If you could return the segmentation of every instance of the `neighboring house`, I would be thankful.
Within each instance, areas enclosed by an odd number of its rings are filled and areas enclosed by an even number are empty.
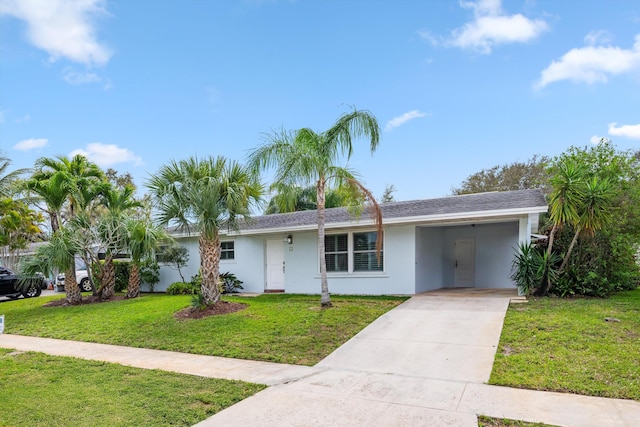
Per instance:
[[[413,294],[448,287],[517,288],[510,278],[512,261],[519,241],[528,242],[537,230],[539,214],[547,211],[546,199],[538,189],[504,192],[494,192],[382,204],[384,233],[381,263],[376,262],[375,245],[377,235],[373,221],[366,214],[354,219],[345,208],[326,209],[326,256],[330,292],[336,294]],[[220,272],[233,272],[243,282],[244,292],[320,293],[320,281],[317,242],[317,211],[302,211],[293,213],[259,216],[245,223],[238,232],[222,231]],[[186,280],[196,274],[199,267],[198,237],[194,235],[175,235],[176,240],[190,250],[190,264],[182,270]],[[154,289],[161,292],[181,277],[168,265],[161,265],[161,279]]]

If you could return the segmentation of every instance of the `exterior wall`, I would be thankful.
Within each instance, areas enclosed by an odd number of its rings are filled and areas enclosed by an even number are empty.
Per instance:
[[[246,292],[263,292],[264,288],[264,248],[263,241],[249,236],[238,236],[226,239],[223,235],[222,241],[234,240],[234,260],[220,260],[220,273],[231,272],[244,282],[242,286]],[[178,243],[186,247],[189,252],[189,258],[188,265],[182,269],[184,279],[188,281],[197,274],[200,267],[199,245],[197,237],[177,238]],[[170,265],[160,263],[160,282],[154,287],[154,291],[163,292],[173,283],[181,280],[178,271]],[[143,286],[143,290],[148,291],[148,286]]]
[[[330,292],[334,294],[365,294],[370,295],[393,294],[413,294],[415,290],[415,270],[414,266],[415,252],[415,226],[393,226],[385,228],[384,239],[384,272],[336,273],[329,273],[328,282]],[[317,244],[317,236],[316,231],[293,234],[293,245],[285,245],[285,260],[286,264],[285,289],[286,293],[304,293],[319,294],[321,289]]]
[[[454,283],[454,268],[455,263],[454,246],[456,239],[469,238],[475,238],[475,288],[516,288],[515,284],[510,278],[512,261],[519,237],[519,222],[513,222],[509,223],[487,224],[480,224],[473,227],[469,225],[445,228],[444,232],[443,249],[444,283],[445,287],[452,287]]]
[[[189,255],[187,266],[180,269],[185,280],[189,281],[191,277],[196,275],[199,269],[200,261],[198,239],[197,237],[189,237],[176,239],[178,243],[187,248]],[[154,286],[154,292],[165,292],[166,290],[171,284],[182,280],[177,270],[169,264],[165,263],[160,263],[160,282]],[[143,291],[149,291],[148,285],[142,284],[141,289]]]
[[[442,288],[445,286],[444,281],[444,265],[443,250],[444,228],[440,227],[427,228],[425,227],[416,227],[416,275],[415,292],[419,293]]]
[[[531,218],[522,221],[488,224],[428,227],[417,227],[413,225],[386,226],[384,237],[384,271],[367,273],[329,273],[329,291],[335,294],[410,294],[454,286],[454,244],[456,239],[472,237],[475,241],[475,288],[516,288],[510,277],[514,250]],[[284,240],[286,234],[292,234],[293,244],[282,243],[285,260],[285,292],[320,294],[320,281],[316,231],[294,233],[238,236],[229,239],[235,242],[235,260],[221,261],[220,272],[233,272],[242,281],[245,292],[264,292],[265,285],[266,239]],[[199,263],[198,238],[192,237],[178,239],[190,251],[189,265],[182,270],[186,280],[197,274]],[[162,265],[160,273],[161,281],[155,287],[155,291],[164,291],[172,283],[180,280],[178,272],[167,265]],[[351,232],[352,229],[337,232]]]

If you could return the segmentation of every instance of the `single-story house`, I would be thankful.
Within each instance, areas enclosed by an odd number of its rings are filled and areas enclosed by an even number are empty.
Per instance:
[[[383,249],[379,260],[375,253],[376,229],[373,221],[366,213],[354,219],[345,208],[327,209],[325,248],[330,292],[340,294],[414,294],[436,289],[455,287],[496,288],[517,288],[510,278],[514,255],[519,242],[530,242],[532,233],[537,233],[539,214],[548,211],[543,193],[536,189],[502,192],[493,192],[381,204],[383,219]],[[320,283],[316,210],[291,213],[258,216],[244,223],[238,231],[222,231],[220,272],[233,272],[243,283],[244,292],[320,293]],[[197,273],[199,266],[198,236],[175,234],[176,240],[189,249],[190,261],[182,271],[186,280]],[[176,269],[165,263],[160,270],[161,281],[153,288],[163,292],[171,283],[181,280]]]

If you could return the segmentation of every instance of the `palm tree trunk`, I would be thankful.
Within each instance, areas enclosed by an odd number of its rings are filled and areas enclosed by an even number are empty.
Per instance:
[[[218,285],[219,274],[220,248],[220,240],[217,232],[213,239],[205,238],[204,233],[199,237],[200,264],[202,279],[202,286],[201,290],[204,302],[207,306],[212,305],[219,301],[220,297],[220,289]]]
[[[560,267],[558,271],[558,272],[562,272],[564,270],[568,263],[571,254],[574,247],[577,242],[581,229],[578,227],[574,235],[566,254]]]
[[[554,224],[551,230],[549,237],[549,242],[548,242],[546,262],[551,259],[551,256],[554,239],[555,234],[558,228],[556,223]],[[537,294],[540,295],[547,295],[551,286],[551,280],[549,274],[545,273],[545,277],[543,278],[543,282],[540,289]],[[553,266],[548,265],[544,267],[546,272]]]
[[[140,292],[140,280],[139,267],[137,263],[132,263],[131,266],[130,276],[129,276],[127,293],[126,298],[135,298],[139,296]]]
[[[113,256],[110,252],[105,256],[105,261],[103,267],[103,274],[102,276],[100,298],[103,299],[109,299],[114,296],[115,284],[115,268],[113,262]]]
[[[66,299],[69,304],[78,304],[82,301],[82,297],[81,292],[76,280],[75,271],[75,264],[72,264],[65,272],[65,287]]]
[[[321,307],[332,307],[328,286],[325,251],[325,181],[321,177],[317,184],[317,210],[318,232],[318,249],[320,265],[321,287]]]

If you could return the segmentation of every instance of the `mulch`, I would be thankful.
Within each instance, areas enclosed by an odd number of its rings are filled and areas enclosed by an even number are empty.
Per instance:
[[[247,308],[247,304],[223,301],[218,301],[217,303],[203,309],[199,309],[190,307],[181,310],[175,313],[174,317],[179,320],[196,319],[201,319],[211,316],[228,314],[240,311]],[[43,305],[45,307],[63,307],[75,305],[84,305],[106,303],[126,299],[125,295],[116,295],[107,300],[103,300],[94,295],[82,297],[82,301],[77,304],[69,304],[65,298],[63,298],[49,302]]]
[[[93,304],[106,303],[114,301],[122,300],[126,298],[124,295],[116,295],[108,299],[104,300],[100,299],[96,296],[91,295],[83,297],[79,303],[75,304],[71,304],[67,302],[66,298],[63,298],[49,302],[43,305],[45,307],[58,307],[80,305],[86,305]]]
[[[247,308],[247,304],[223,301],[218,301],[218,302],[203,309],[199,309],[190,307],[179,311],[174,314],[174,317],[179,320],[196,319],[200,319],[211,316],[228,314],[240,311]]]

